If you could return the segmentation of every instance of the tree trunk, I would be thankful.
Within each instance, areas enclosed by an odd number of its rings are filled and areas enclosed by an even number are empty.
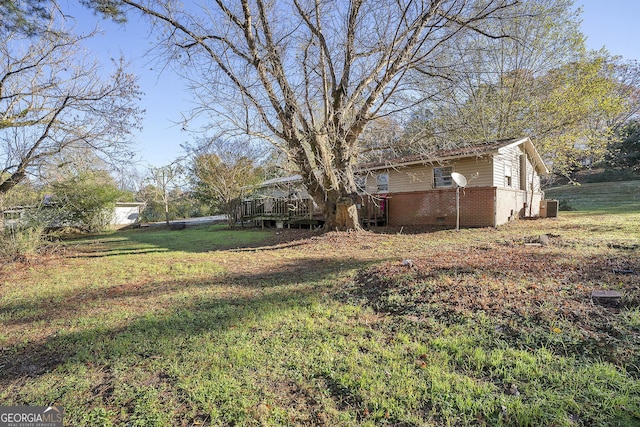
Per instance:
[[[348,196],[339,197],[335,202],[325,202],[323,212],[325,219],[325,231],[343,231],[354,230],[358,231],[362,229],[359,222],[359,218],[356,204],[353,198]]]
[[[15,172],[9,177],[0,184],[0,194],[5,194],[7,193],[18,184],[26,177],[26,172],[24,169],[20,169]]]
[[[234,211],[232,210],[228,210],[227,213],[227,223],[229,227],[230,228],[234,228],[237,221],[236,215]]]

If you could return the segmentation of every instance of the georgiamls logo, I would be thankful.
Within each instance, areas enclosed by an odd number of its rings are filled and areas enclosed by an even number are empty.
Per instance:
[[[0,407],[0,427],[63,427],[63,408],[55,406],[21,406],[19,407]]]

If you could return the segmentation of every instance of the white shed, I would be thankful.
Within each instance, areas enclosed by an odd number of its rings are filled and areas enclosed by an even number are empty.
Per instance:
[[[115,228],[121,228],[132,225],[137,224],[141,213],[146,203],[136,202],[117,202],[115,207],[113,216],[110,224]]]

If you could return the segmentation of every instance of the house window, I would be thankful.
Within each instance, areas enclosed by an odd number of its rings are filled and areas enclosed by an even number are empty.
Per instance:
[[[358,194],[366,193],[366,176],[355,176],[355,183],[357,190]]]
[[[380,174],[376,176],[377,190],[379,192],[388,192],[388,173],[383,173],[385,174]]]
[[[434,188],[441,188],[452,187],[452,182],[451,173],[453,172],[452,167],[435,167],[433,170],[434,175],[434,179],[433,184]]]
[[[511,187],[512,185],[512,167],[508,165],[505,165],[504,170],[504,174],[505,178],[504,183],[505,187]]]

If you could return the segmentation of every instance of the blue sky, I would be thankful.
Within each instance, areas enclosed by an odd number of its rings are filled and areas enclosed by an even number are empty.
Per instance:
[[[166,165],[184,153],[179,145],[194,139],[192,135],[184,130],[181,123],[182,113],[186,113],[195,106],[190,100],[192,98],[183,81],[169,68],[162,69],[154,58],[153,53],[149,54],[155,40],[149,33],[149,23],[134,15],[123,25],[100,19],[75,2],[69,5],[69,14],[79,18],[75,28],[86,33],[98,26],[103,33],[89,40],[86,44],[87,49],[102,61],[105,74],[110,70],[110,58],[119,59],[122,55],[130,64],[129,71],[138,76],[140,88],[144,94],[139,106],[145,110],[142,131],[135,134],[132,142],[139,153],[138,160],[140,167]]]
[[[610,53],[622,56],[626,59],[640,60],[640,28],[637,23],[640,18],[640,1],[636,0],[576,0],[576,6],[583,6],[582,21],[582,31],[587,37],[587,46],[595,50],[605,46]]]
[[[78,17],[78,29],[87,30],[98,24],[106,34],[97,38],[87,45],[106,61],[124,55],[132,64],[130,70],[139,76],[141,89],[145,94],[141,102],[141,107],[146,110],[142,131],[133,137],[133,142],[138,149],[140,166],[152,165],[157,166],[167,164],[183,154],[180,145],[193,140],[194,136],[182,129],[181,119],[182,113],[186,113],[194,106],[190,101],[191,97],[184,82],[177,78],[171,69],[159,70],[152,58],[144,54],[153,46],[153,38],[148,36],[148,24],[135,16],[124,26],[101,20],[93,16],[83,8],[69,3],[70,15]],[[582,29],[587,37],[587,47],[598,50],[604,46],[612,54],[621,55],[626,59],[640,59],[640,32],[637,22],[640,16],[640,0],[575,0],[575,6],[583,6]],[[188,129],[197,130],[198,125],[191,124]],[[105,61],[105,70],[110,65]]]

